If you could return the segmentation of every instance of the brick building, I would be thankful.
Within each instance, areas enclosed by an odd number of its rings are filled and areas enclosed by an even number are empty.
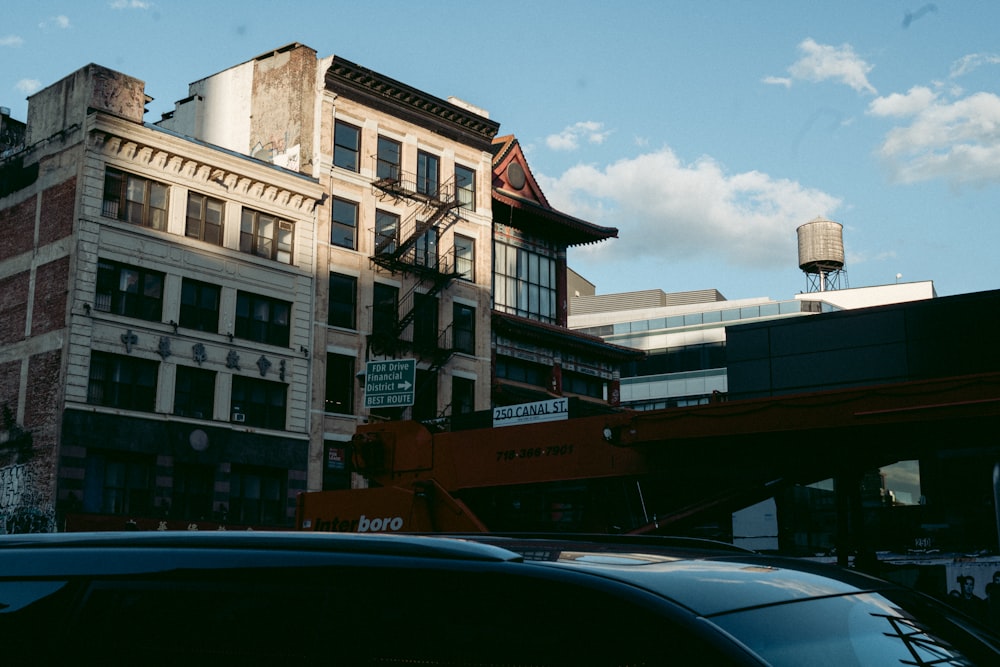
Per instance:
[[[313,292],[315,207],[323,195],[318,183],[302,174],[227,152],[143,123],[146,99],[143,81],[91,64],[30,97],[25,148],[0,164],[4,187],[0,201],[0,400],[4,410],[4,441],[0,446],[0,531],[122,528],[130,517],[143,527],[202,525],[287,525],[294,511],[294,496],[306,485],[311,371],[308,355]]]

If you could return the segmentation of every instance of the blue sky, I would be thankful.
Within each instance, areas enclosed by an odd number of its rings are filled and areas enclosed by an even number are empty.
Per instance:
[[[817,3],[719,0],[434,2],[135,0],[37,0],[5,3],[0,22],[0,104],[25,120],[28,95],[92,61],[142,79],[154,101],[146,120],[154,121],[187,94],[187,84],[295,40],[311,46],[322,56],[336,54],[440,97],[454,95],[488,110],[505,134],[516,134],[551,203],[565,212],[620,230],[620,239],[570,251],[570,265],[606,293],[658,288],[668,292],[715,288],[731,299],[764,296],[787,299],[807,286],[797,266],[796,227],[820,215],[843,224],[850,287],[932,279],[940,295],[1000,288],[1000,36],[1000,2],[893,0]]]

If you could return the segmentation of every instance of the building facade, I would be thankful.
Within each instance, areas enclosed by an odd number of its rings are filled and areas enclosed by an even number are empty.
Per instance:
[[[30,98],[25,147],[2,166],[18,170],[20,181],[0,198],[0,221],[4,239],[0,265],[3,283],[0,403],[4,405],[6,446],[0,446],[4,532],[122,528],[130,518],[143,528],[220,525],[289,526],[297,493],[306,487],[312,370],[305,351],[311,340],[315,261],[315,209],[324,194],[315,179],[207,145],[143,123],[146,99],[143,81],[91,64]]]
[[[317,58],[315,51],[300,44],[292,44],[192,84],[190,94],[159,125],[311,175],[322,185],[326,200],[317,210],[316,279],[312,358],[314,371],[309,489],[363,486],[366,481],[350,474],[349,444],[357,425],[371,419],[439,419],[490,407],[491,166],[491,142],[500,126],[485,111],[456,99],[440,99],[336,56]],[[412,404],[378,404],[365,375],[369,364],[410,358],[416,366]]]
[[[617,237],[617,228],[602,227],[558,211],[551,206],[533,176],[517,139],[512,134],[497,138],[493,144],[493,305],[492,328],[493,366],[493,405],[507,405],[563,397],[573,397],[580,411],[601,410],[619,406],[619,368],[623,363],[641,358],[643,352],[606,341],[597,336],[568,329],[569,271],[567,265],[567,249]]]
[[[646,357],[622,366],[621,405],[638,410],[649,410],[704,404],[720,399],[730,392],[726,348],[727,327],[749,323],[801,317],[819,313],[933,298],[936,294],[930,281],[797,294],[793,299],[778,301],[765,297],[729,300],[713,289],[668,294],[656,289],[609,295],[584,294],[572,298],[569,324],[573,329],[600,337],[609,342],[646,351]]]

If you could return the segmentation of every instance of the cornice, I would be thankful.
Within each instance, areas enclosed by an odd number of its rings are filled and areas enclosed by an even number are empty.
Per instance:
[[[492,141],[499,129],[499,123],[475,113],[341,58],[335,57],[325,75],[326,85],[329,90],[366,106],[395,115],[424,128],[465,144],[470,144],[481,150],[489,150]]]
[[[89,138],[89,148],[104,155],[133,163],[208,187],[221,186],[231,194],[257,200],[268,205],[295,210],[304,215],[311,215],[322,195],[321,187],[316,183],[312,192],[289,187],[287,183],[278,183],[277,181],[290,181],[294,178],[276,173],[273,180],[247,174],[241,171],[214,163],[190,154],[186,154],[147,142],[135,137],[124,137],[112,132],[96,129],[91,131]],[[262,169],[269,168],[262,164]]]

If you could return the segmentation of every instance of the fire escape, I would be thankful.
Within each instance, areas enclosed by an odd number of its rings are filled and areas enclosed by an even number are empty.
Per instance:
[[[453,252],[439,253],[438,239],[461,218],[459,208],[462,203],[453,180],[441,185],[434,181],[418,178],[417,174],[402,172],[397,165],[378,160],[374,155],[376,177],[371,186],[380,199],[406,203],[412,210],[395,228],[375,230],[375,251],[370,261],[394,274],[413,275],[416,279],[411,289],[398,300],[394,321],[373,331],[368,340],[369,352],[392,357],[411,353],[429,364],[428,374],[434,374],[452,357],[453,349],[450,339],[451,325],[438,333],[436,317],[432,332],[420,336],[415,325],[422,305],[426,306],[462,273],[455,271]],[[413,333],[408,340],[404,337],[411,324]]]

